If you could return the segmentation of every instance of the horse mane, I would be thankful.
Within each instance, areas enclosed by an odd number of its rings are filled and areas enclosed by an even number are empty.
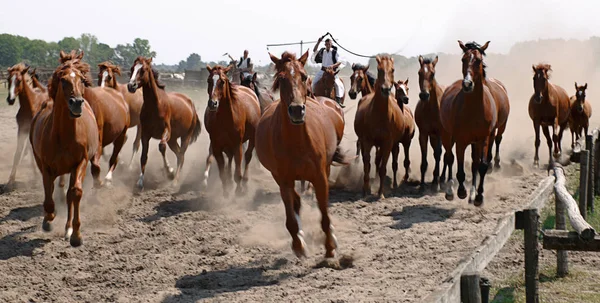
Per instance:
[[[152,65],[151,67],[152,73],[156,84],[159,88],[164,90],[165,88],[165,84],[159,80],[160,73],[159,73],[157,69],[155,69]]]
[[[469,41],[471,42],[467,42],[464,46],[469,50],[476,50],[480,52],[483,56],[486,56],[485,51],[481,48],[482,46],[476,42],[474,41]]]
[[[91,80],[87,77],[90,72],[90,65],[77,59],[72,60],[67,60],[59,66],[56,69],[52,74],[50,82],[48,86],[48,94],[53,100],[56,96],[59,84],[59,80],[62,78],[63,74],[67,69],[72,68],[79,70],[83,74],[82,81],[85,87],[91,87]]]
[[[8,68],[8,70],[9,72],[16,71],[22,72],[23,71],[29,66],[23,63],[18,63],[14,65],[13,66]]]
[[[538,70],[545,71],[543,72],[547,75],[547,79],[550,79],[550,74],[548,73],[552,71],[551,65],[546,63],[540,63],[536,65],[535,64],[535,69]]]
[[[230,100],[237,100],[237,92],[236,94],[237,89],[237,85],[231,82],[231,80],[227,77],[226,73],[225,75],[227,80],[226,82],[228,87],[228,89],[224,89],[225,97]],[[227,68],[226,67],[216,64],[212,69],[214,72],[215,70],[219,72],[223,71]]]

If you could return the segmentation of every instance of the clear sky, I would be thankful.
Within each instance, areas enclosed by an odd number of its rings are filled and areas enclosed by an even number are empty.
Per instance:
[[[199,53],[204,61],[224,60],[223,53],[227,52],[238,58],[246,48],[255,62],[265,64],[269,62],[266,44],[315,40],[326,32],[331,32],[340,44],[354,52],[369,55],[381,52],[398,53],[407,56],[441,51],[451,53],[459,53],[456,40],[484,42],[492,40],[488,52],[507,52],[514,42],[542,38],[566,38],[585,39],[593,35],[600,36],[600,1],[594,0],[461,0],[390,1],[356,0],[334,1],[313,0],[287,1],[254,0],[249,1],[215,0],[211,1],[169,0],[113,0],[93,1],[5,0],[0,11],[0,32],[25,36],[29,38],[57,41],[66,36],[78,37],[83,33],[90,33],[98,37],[99,41],[111,45],[130,43],[137,37],[148,39],[152,47],[157,53],[156,63],[176,64],[193,52]],[[270,51],[279,56],[286,49],[299,53],[299,46],[271,47]],[[351,62],[366,61],[340,50],[340,55]]]

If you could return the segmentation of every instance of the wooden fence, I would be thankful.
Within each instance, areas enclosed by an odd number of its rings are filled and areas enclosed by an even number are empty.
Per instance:
[[[480,273],[504,245],[515,229],[524,230],[526,303],[539,303],[538,286],[539,282],[538,273],[539,241],[542,234],[542,249],[557,250],[557,274],[562,277],[568,274],[568,251],[600,251],[600,239],[593,227],[586,222],[587,213],[594,213],[594,197],[600,194],[600,142],[598,129],[595,129],[584,137],[585,143],[580,141],[574,151],[572,159],[580,163],[579,204],[575,200],[567,190],[563,167],[557,163],[553,168],[554,175],[544,179],[528,199],[528,205],[521,210],[509,213],[501,220],[495,230],[472,254],[461,261],[457,267],[432,294],[425,298],[423,302],[459,302],[470,303],[489,302],[489,282]],[[554,191],[556,207],[556,224],[553,230],[540,231],[540,212],[550,197]],[[573,231],[567,231],[565,213],[567,214]]]

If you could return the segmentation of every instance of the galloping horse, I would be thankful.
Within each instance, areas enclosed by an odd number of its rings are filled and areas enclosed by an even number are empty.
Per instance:
[[[402,143],[404,151],[404,160],[403,162],[405,170],[405,174],[402,181],[407,181],[410,173],[410,158],[409,154],[411,142],[414,137],[415,131],[415,121],[414,116],[411,110],[407,105],[409,101],[408,92],[409,91],[408,84],[408,77],[405,81],[400,80],[394,84],[396,93],[395,94],[398,106],[399,106],[404,116],[405,126],[404,131],[401,135],[400,142],[393,147],[392,152],[392,167],[394,176],[393,181],[394,187],[398,187],[396,176],[398,165],[399,144]]]
[[[105,181],[110,184],[112,181],[112,175],[118,163],[118,155],[124,144],[126,139],[126,132],[130,123],[128,106],[124,99],[123,95],[113,89],[102,87],[88,87],[83,90],[84,98],[90,105],[94,113],[98,127],[100,142],[97,153],[95,155],[96,159],[95,162],[99,163],[104,147],[112,143],[114,147],[109,163],[109,170],[105,177]],[[60,62],[63,63],[75,59],[82,60],[84,53],[82,50],[78,55],[73,50],[68,55],[62,51],[60,53]],[[100,170],[100,166],[92,165],[92,174],[94,177],[95,188],[103,184],[99,178]]]
[[[570,97],[570,104],[569,127],[571,131],[572,135],[572,143],[571,147],[574,148],[575,144],[575,140],[580,140],[581,132],[584,131],[584,136],[588,134],[589,119],[592,115],[592,108],[590,102],[586,102],[586,96],[587,82],[582,86],[578,86],[576,81],[575,84],[576,94]]]
[[[138,56],[131,67],[131,76],[128,86],[128,92],[133,93],[141,87],[143,91],[143,103],[140,114],[140,122],[142,133],[141,173],[137,185],[139,189],[143,189],[143,184],[145,169],[148,157],[149,142],[150,138],[160,139],[159,150],[162,155],[165,169],[169,178],[174,180],[174,185],[178,183],[180,171],[183,165],[185,152],[190,144],[196,141],[201,131],[201,123],[191,99],[184,94],[165,91],[165,86],[159,82],[159,74],[151,65],[153,59]],[[166,144],[177,155],[177,171],[171,168],[166,157]],[[176,141],[181,137],[181,147]]]
[[[391,91],[395,84],[394,77],[394,63],[393,58],[386,56],[376,56],[378,76],[375,82],[374,93],[362,97],[359,101],[354,123],[354,128],[360,142],[364,167],[364,172],[363,195],[367,195],[371,193],[369,181],[370,176],[370,152],[373,146],[380,149],[377,153],[375,164],[377,168],[380,179],[380,185],[378,194],[380,199],[384,198],[383,190],[386,173],[386,168],[391,152],[401,139],[410,125],[405,120],[404,113],[394,98],[394,94]]]
[[[335,101],[324,98],[317,100],[307,96],[307,75],[304,66],[308,58],[308,50],[298,60],[295,55],[286,51],[280,59],[269,53],[276,70],[272,91],[280,90],[280,99],[269,106],[261,118],[256,133],[256,150],[258,158],[264,167],[269,170],[279,186],[286,212],[286,226],[292,238],[292,249],[298,258],[306,256],[304,235],[300,225],[300,217],[301,199],[294,187],[295,180],[306,180],[313,184],[322,218],[321,225],[325,238],[326,258],[334,257],[337,241],[335,237],[328,212],[329,194],[328,178],[330,173],[330,166],[333,161],[344,164],[348,164],[338,147],[344,132],[344,114]]]
[[[444,130],[442,134],[442,142],[446,152],[444,159],[444,165],[451,168],[454,160],[451,149],[456,142],[456,147],[458,167],[456,176],[459,183],[458,196],[461,200],[468,196],[465,187],[464,156],[466,147],[471,144],[472,156],[472,186],[469,202],[474,201],[474,205],[481,206],[484,201],[483,191],[484,179],[489,165],[488,152],[490,140],[494,140],[494,132],[498,122],[498,112],[494,98],[488,86],[483,59],[486,50],[489,45],[489,40],[485,45],[481,46],[474,42],[464,44],[459,40],[459,46],[463,50],[462,63],[462,71],[464,79],[458,80],[445,90],[440,105],[440,119]],[[452,200],[454,196],[453,184],[450,175],[446,190],[446,200]],[[480,180],[479,186],[476,191],[477,172],[479,172]]]
[[[549,64],[532,65],[534,73],[533,81],[534,87],[534,93],[530,99],[528,109],[529,115],[533,122],[535,133],[535,147],[534,166],[539,167],[539,153],[540,137],[539,133],[541,125],[549,150],[549,165],[553,165],[553,156],[557,159],[562,151],[561,141],[564,129],[568,126],[568,122],[570,109],[569,97],[566,91],[562,87],[549,82],[551,67]],[[553,136],[550,137],[548,126],[553,126]],[[552,143],[554,140],[554,154],[552,151]]]
[[[217,162],[223,187],[224,197],[228,196],[231,174],[231,161],[235,160],[236,167],[233,180],[237,183],[236,194],[242,194],[242,180],[244,184],[248,181],[248,169],[254,148],[256,128],[261,115],[261,107],[255,93],[247,87],[233,84],[229,80],[226,74],[231,67],[225,68],[218,65],[213,68],[209,66],[206,67],[209,72],[208,79],[208,90],[209,99],[204,116],[204,122],[210,138],[210,150],[207,160],[207,168],[204,176],[207,177],[211,156],[215,158]],[[224,161],[223,152],[229,157],[229,164],[226,171]],[[241,162],[243,153],[245,165],[243,177],[241,171]],[[246,141],[250,142],[244,155],[242,144]]]
[[[348,93],[349,97],[353,100],[356,99],[358,92],[361,92],[361,98],[373,92],[373,87],[375,79],[370,76],[367,72],[370,66],[364,66],[360,64],[353,64],[352,67],[353,73],[350,78],[351,83],[351,87]],[[360,151],[361,147],[360,144],[360,140],[357,140],[356,145],[357,148],[356,155],[357,156],[356,161],[359,161]],[[359,103],[364,99],[360,98]]]
[[[89,70],[89,66],[78,59],[74,59],[61,64],[53,73],[49,87],[49,96],[55,101],[44,103],[41,110],[34,116],[29,137],[37,165],[42,175],[45,194],[44,201],[44,218],[42,227],[44,231],[51,231],[53,221],[55,217],[55,207],[53,198],[54,180],[59,176],[70,173],[71,177],[67,194],[67,203],[68,215],[65,228],[65,237],[70,239],[71,246],[76,247],[82,245],[82,238],[80,232],[80,203],[83,193],[82,187],[86,173],[86,168],[89,160],[93,162],[100,145],[98,129],[94,114],[90,105],[83,97],[84,86],[90,86],[92,82],[84,76]]]
[[[419,130],[419,143],[421,151],[421,163],[420,167],[421,177],[421,190],[425,190],[425,176],[428,166],[427,156],[428,146],[428,140],[433,150],[435,164],[431,186],[433,191],[439,191],[440,160],[442,152],[441,136],[443,131],[440,119],[440,103],[445,87],[439,84],[435,78],[436,66],[438,60],[438,56],[433,59],[418,57],[420,68],[418,72],[419,80],[419,89],[420,87],[419,100],[415,109],[415,120]]]
[[[323,74],[320,80],[315,84],[314,93],[315,96],[323,96],[334,100],[336,99],[335,92],[335,77],[339,72],[340,70],[335,71],[332,67],[323,68]],[[340,100],[340,104],[344,105],[345,96],[345,92]],[[340,80],[344,86],[343,80],[339,79]]]
[[[134,93],[129,92],[126,85],[118,83],[115,74],[121,76],[121,70],[119,66],[115,65],[108,61],[98,64],[99,69],[98,80],[98,86],[103,87],[107,87],[115,89],[121,93],[129,107],[130,123],[128,128],[137,127],[136,136],[133,142],[133,151],[129,165],[131,169],[134,158],[139,149],[141,137],[140,114],[144,99],[142,91],[138,90]]]
[[[240,73],[240,80],[241,85],[249,88],[255,93],[258,98],[260,104],[261,114],[264,112],[265,108],[273,102],[274,98],[271,92],[265,88],[261,86],[257,79],[257,73],[255,72],[250,79],[250,77],[243,78]]]
[[[25,150],[29,150],[31,147],[26,141],[29,134],[32,120],[34,116],[38,112],[43,101],[49,98],[47,92],[36,90],[28,84],[30,77],[28,73],[29,67],[20,63],[8,68],[8,87],[9,93],[6,100],[9,105],[14,105],[17,95],[19,99],[19,109],[16,115],[18,129],[17,134],[17,145],[14,157],[13,166],[7,183],[4,189],[11,189],[15,182],[17,169],[23,156]]]

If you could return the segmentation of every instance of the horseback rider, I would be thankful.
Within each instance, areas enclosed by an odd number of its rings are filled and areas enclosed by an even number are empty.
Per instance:
[[[330,67],[334,69],[342,69],[346,65],[339,60],[339,55],[337,52],[337,47],[332,46],[332,42],[330,38],[325,40],[325,47],[317,51],[318,48],[324,36],[321,36],[316,44],[313,49],[313,54],[311,57],[311,61],[314,63],[321,63],[321,69],[317,73],[314,78],[312,84],[312,88],[314,92],[315,86],[322,77],[324,72],[324,68]],[[340,78],[336,74],[335,77],[334,85],[335,91],[335,99],[342,108],[346,107],[340,102],[345,93],[343,84]]]
[[[249,56],[247,55],[249,54],[248,50],[244,50],[243,57],[241,57],[239,63],[238,61],[237,67],[242,75],[242,78],[252,77],[252,69],[253,65]]]

